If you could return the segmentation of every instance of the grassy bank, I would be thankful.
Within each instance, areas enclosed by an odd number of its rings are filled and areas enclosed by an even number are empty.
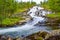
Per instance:
[[[4,0],[6,1],[1,0],[0,3],[0,28],[2,26],[3,27],[9,25],[9,26],[12,25],[16,25],[14,24],[20,21],[25,20],[25,18],[23,18],[23,14],[25,17],[24,13],[21,12],[24,12],[28,10],[28,9],[37,4],[34,2],[29,3],[31,2],[18,2],[15,0],[6,0],[8,1]],[[19,15],[20,12],[21,14]],[[3,6],[2,7],[2,5],[3,5]],[[27,14],[26,15],[27,17]],[[17,15],[17,16],[16,17],[16,15]],[[12,17],[13,16],[15,17]]]
[[[24,20],[24,18],[20,17],[15,17],[11,18],[7,18],[3,20],[2,19],[2,24],[7,25],[15,24],[15,23],[19,21]]]
[[[60,18],[60,13],[51,13],[53,14],[48,14],[47,17],[52,18]]]
[[[17,14],[17,18],[14,14],[6,17],[2,16],[0,16],[4,19],[0,20],[0,25],[1,27],[5,27],[10,26],[8,27],[13,26],[17,23],[17,22],[25,20],[26,19],[22,17],[24,16],[18,16]],[[26,11],[27,11],[27,7],[26,9],[24,8],[25,9],[21,9],[14,13],[16,14]]]
[[[58,26],[60,25],[60,13],[53,13],[51,14],[47,14],[46,16],[48,19],[46,23],[48,26],[51,26],[57,28],[58,27],[59,28]],[[55,26],[56,26],[56,27],[55,27]]]
[[[9,17],[11,18],[6,18],[1,21],[0,24],[1,27],[13,26],[18,22],[26,19],[22,17]]]

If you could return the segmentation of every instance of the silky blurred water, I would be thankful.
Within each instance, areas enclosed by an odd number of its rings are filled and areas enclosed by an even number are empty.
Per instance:
[[[33,18],[33,20],[30,20],[25,25],[22,26],[12,27],[11,28],[2,28],[2,29],[0,28],[0,35],[11,36],[11,37],[16,37],[17,35],[18,37],[25,37],[30,35],[34,33],[40,32],[39,31],[45,31],[48,32],[51,31],[51,28],[47,26],[43,26],[43,25],[42,26],[36,25],[37,23],[40,22],[44,24],[44,22],[46,21],[44,17],[38,17],[38,16],[35,16],[35,12],[44,8],[43,8],[37,6],[34,6],[33,8],[30,9],[30,11],[28,13]],[[42,12],[42,15],[46,13]],[[38,9],[37,8],[38,8]],[[35,25],[36,25],[36,26]]]

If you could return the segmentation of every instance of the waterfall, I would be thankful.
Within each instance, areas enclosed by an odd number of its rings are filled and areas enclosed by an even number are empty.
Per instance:
[[[43,8],[36,6],[32,8],[31,8],[29,12],[28,13],[33,19],[33,21],[29,24],[33,25],[37,24],[39,22],[46,21],[44,20],[45,18],[37,16],[36,15],[36,11],[38,16],[39,14],[38,15],[39,10],[43,9]],[[40,14],[43,15],[45,13]]]
[[[21,37],[22,35],[27,36],[37,32],[42,31],[40,30],[49,31],[46,29],[50,29],[45,26],[33,26],[35,25],[39,22],[42,22],[40,23],[45,22],[45,18],[40,16],[36,16],[35,12],[36,14],[37,10],[39,13],[39,10],[43,9],[43,8],[36,6],[34,6],[34,7],[30,9],[30,11],[26,14],[28,14],[34,19],[29,21],[24,25],[15,27],[8,28],[0,29],[0,35],[4,34],[5,35],[9,35],[14,37],[19,36]],[[44,14],[43,11],[42,14]]]

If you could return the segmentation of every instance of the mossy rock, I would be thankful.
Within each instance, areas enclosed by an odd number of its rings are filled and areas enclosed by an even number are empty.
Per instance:
[[[44,40],[60,40],[60,35],[54,35],[56,36],[52,36]]]
[[[45,40],[55,40],[59,39],[60,40],[60,29],[58,30],[54,30],[49,33],[51,34],[47,34],[45,38]]]
[[[37,40],[43,40],[43,38],[42,37],[38,37]]]

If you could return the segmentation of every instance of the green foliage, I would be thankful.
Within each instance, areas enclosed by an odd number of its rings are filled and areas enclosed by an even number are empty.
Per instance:
[[[15,23],[19,21],[23,20],[25,19],[21,17],[17,18],[19,17],[15,17],[11,18],[7,18],[3,20],[2,19],[2,24],[7,25],[15,24]]]
[[[41,6],[47,10],[51,10],[49,5],[47,1],[43,1],[45,2],[41,2]]]
[[[15,13],[17,12],[21,12],[21,10],[25,11],[23,10],[31,7],[34,5],[36,5],[36,3],[35,2],[29,3],[31,2],[17,2],[14,0],[0,0],[0,15],[4,15],[4,17],[6,17],[10,16]]]
[[[35,5],[37,4],[35,2],[29,3],[31,2],[18,2],[15,0],[0,0],[0,24],[7,24],[5,25],[9,24],[7,25],[12,24],[19,21],[19,20],[23,20],[21,19],[22,17],[18,18],[20,17],[15,18],[15,16],[12,20],[12,18],[9,18],[16,13],[19,13],[24,11],[29,8],[30,8]],[[24,19],[25,18],[23,18],[23,19]]]
[[[49,3],[50,9],[52,9],[54,11],[59,12],[60,10],[60,0],[48,0],[48,5]]]
[[[49,0],[45,2],[41,2],[41,6],[48,10],[50,10],[51,11],[56,13],[48,14],[47,17],[53,18],[57,18],[55,17],[60,18],[60,0]]]
[[[49,0],[40,4],[43,6],[46,10],[46,8],[53,11],[58,12],[60,12],[60,0]]]
[[[54,18],[60,18],[60,13],[55,13],[51,14],[47,14],[47,17]]]

